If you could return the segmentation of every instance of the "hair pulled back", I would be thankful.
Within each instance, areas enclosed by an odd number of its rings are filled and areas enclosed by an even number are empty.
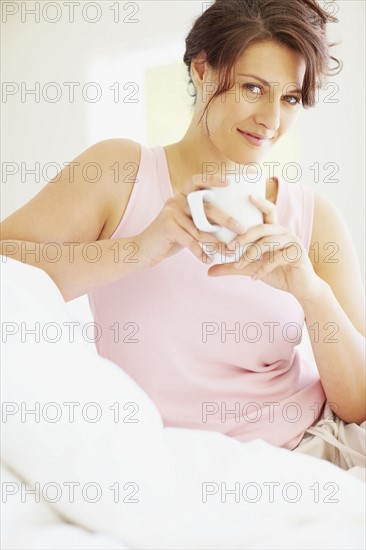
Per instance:
[[[189,84],[193,84],[190,70],[192,60],[203,54],[208,64],[218,73],[218,86],[205,107],[204,114],[214,98],[232,88],[232,74],[235,63],[248,47],[258,42],[271,40],[283,45],[300,54],[305,61],[306,67],[303,84],[302,104],[304,108],[313,107],[316,101],[316,88],[323,85],[325,76],[338,74],[342,68],[342,62],[330,55],[330,48],[336,44],[328,44],[326,34],[326,24],[339,21],[334,15],[337,5],[329,1],[327,5],[334,8],[331,14],[319,6],[316,0],[216,0],[195,22],[186,39],[186,49],[183,59],[187,67],[189,76]],[[196,105],[196,91],[194,87],[193,98]],[[331,61],[335,62],[335,66],[331,68]]]

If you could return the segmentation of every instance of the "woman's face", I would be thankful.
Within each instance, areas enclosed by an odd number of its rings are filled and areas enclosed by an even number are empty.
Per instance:
[[[271,41],[265,41],[250,46],[238,60],[234,67],[235,83],[232,88],[215,98],[208,109],[207,123],[210,133],[208,138],[221,155],[235,162],[242,163],[259,162],[270,150],[276,142],[294,123],[302,107],[301,100],[301,89],[306,67],[301,55],[284,46]],[[197,104],[200,116],[210,97],[217,79],[211,68],[207,66],[202,76],[200,100]],[[205,116],[201,122],[202,131],[207,135]],[[244,133],[256,134],[264,138],[259,141]]]

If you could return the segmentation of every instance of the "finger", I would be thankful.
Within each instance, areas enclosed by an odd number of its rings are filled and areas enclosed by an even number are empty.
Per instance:
[[[202,243],[211,244],[219,244],[220,242],[214,234],[209,232],[205,232],[198,229],[195,225],[192,218],[190,209],[186,199],[182,194],[181,197],[177,197],[172,200],[172,207],[174,218],[179,221],[180,225],[191,235],[196,239]],[[178,202],[178,207],[177,209],[176,202]]]
[[[250,199],[254,205],[258,207],[263,214],[264,222],[268,224],[277,224],[278,222],[277,212],[276,205],[272,203],[272,202],[265,198],[250,195]]]
[[[181,231],[178,236],[179,244],[190,249],[193,254],[201,261],[205,263],[212,263],[211,257],[206,254],[201,246],[203,244],[211,244],[218,245],[218,241],[213,235],[199,231],[189,219],[183,216],[177,215],[175,218],[175,222]]]
[[[204,207],[205,207],[206,216],[209,222],[221,226],[225,227],[237,234],[242,234],[245,232],[246,228],[242,222],[211,203],[206,203]]]
[[[202,243],[209,244],[215,244],[215,245],[220,243],[219,239],[212,233],[202,231],[197,228],[194,223],[190,215],[185,215],[178,213],[180,214],[176,214],[175,219],[179,220],[179,224],[193,237],[198,241]]]
[[[238,275],[238,273],[234,268],[234,262],[229,262],[231,263],[221,264],[217,264],[213,266],[210,267],[207,273],[208,276],[214,277],[219,276],[223,276]]]
[[[215,224],[224,227],[226,227],[234,233],[237,234],[243,234],[246,229],[245,225],[239,220],[231,216],[225,212],[221,209],[211,203],[204,203],[204,207],[207,219],[211,224]],[[182,195],[180,199],[178,199],[181,209],[189,219],[193,222],[190,209],[186,198]],[[220,242],[215,238],[215,242]]]
[[[237,242],[242,245],[251,243],[255,243],[261,239],[265,238],[276,237],[276,242],[278,239],[277,235],[284,235],[289,234],[289,229],[281,225],[276,224],[258,224],[250,228],[243,234],[238,236],[230,242],[227,246],[230,247],[235,246]]]
[[[287,264],[280,252],[277,252],[274,257],[272,262],[266,262],[262,260],[255,268],[250,270],[250,274],[246,269],[245,273],[253,279],[258,280],[263,279],[267,275],[276,269]]]
[[[260,260],[264,258],[268,261],[272,261],[272,258],[277,251],[284,248],[287,244],[292,244],[288,235],[282,235],[275,237],[271,236],[262,238],[255,242],[249,244],[249,246],[245,249],[241,258],[242,263],[252,263]]]
[[[299,241],[291,240],[291,236],[286,236],[279,237],[276,242],[267,240],[265,240],[255,243],[256,248],[255,252],[250,252],[249,249],[246,249],[240,260],[236,264],[235,269],[240,269],[254,263],[256,264],[256,268],[269,264],[269,265],[274,264],[279,255],[284,261],[281,265],[285,265],[297,263],[303,257],[304,249]],[[265,246],[267,250],[263,250]]]
[[[197,259],[204,263],[212,263],[212,259],[207,255],[201,247],[198,241],[188,233],[187,233],[183,227],[181,227],[179,223],[177,223],[178,229],[177,241],[178,241],[180,245],[190,250]]]

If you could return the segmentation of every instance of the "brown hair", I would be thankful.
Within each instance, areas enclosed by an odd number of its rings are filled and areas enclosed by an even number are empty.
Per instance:
[[[190,71],[191,61],[203,52],[206,62],[214,69],[218,71],[218,86],[205,108],[202,117],[215,97],[231,88],[232,69],[237,60],[249,46],[260,41],[271,40],[284,45],[301,54],[306,64],[303,86],[302,103],[304,108],[315,106],[315,88],[323,85],[322,75],[338,74],[342,68],[342,62],[330,55],[329,49],[336,44],[328,44],[325,33],[326,23],[331,22],[339,22],[337,18],[320,7],[315,0],[216,0],[195,22],[186,39],[186,49],[183,59],[188,69],[189,84],[193,84]],[[333,69],[329,68],[331,59],[337,64]],[[196,103],[196,89],[193,94],[195,106]]]

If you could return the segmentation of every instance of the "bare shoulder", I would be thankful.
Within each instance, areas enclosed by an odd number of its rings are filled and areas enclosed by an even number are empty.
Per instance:
[[[329,257],[328,262],[315,262],[314,269],[316,271],[324,269],[325,264],[338,264],[340,259],[339,254],[341,246],[345,244],[354,246],[349,230],[342,215],[336,205],[332,203],[329,199],[314,191],[314,213],[311,242],[310,248],[313,250],[319,250],[320,257]],[[315,258],[319,255],[314,253]]]
[[[365,321],[363,313],[363,306],[365,298],[365,292],[357,252],[349,229],[339,209],[329,200],[318,193],[314,191],[314,217],[309,254],[315,273],[329,284],[338,301],[356,328],[360,333],[365,334]]]
[[[13,239],[34,242],[87,242],[100,240],[103,232],[113,216],[115,207],[122,213],[132,189],[139,165],[140,155],[140,145],[130,139],[108,139],[96,143],[81,153],[68,164],[29,201],[1,222],[1,240]]]
[[[107,139],[96,143],[84,152],[84,154],[89,154],[92,156],[96,155],[105,167],[111,162],[116,162],[120,164],[128,162],[133,162],[138,163],[140,156],[140,144],[132,140],[125,138],[113,138],[111,139]],[[112,164],[111,173],[116,172]],[[121,170],[121,178],[121,182],[123,179],[123,175]],[[119,168],[123,170],[123,165]],[[114,175],[114,180],[117,180]]]

